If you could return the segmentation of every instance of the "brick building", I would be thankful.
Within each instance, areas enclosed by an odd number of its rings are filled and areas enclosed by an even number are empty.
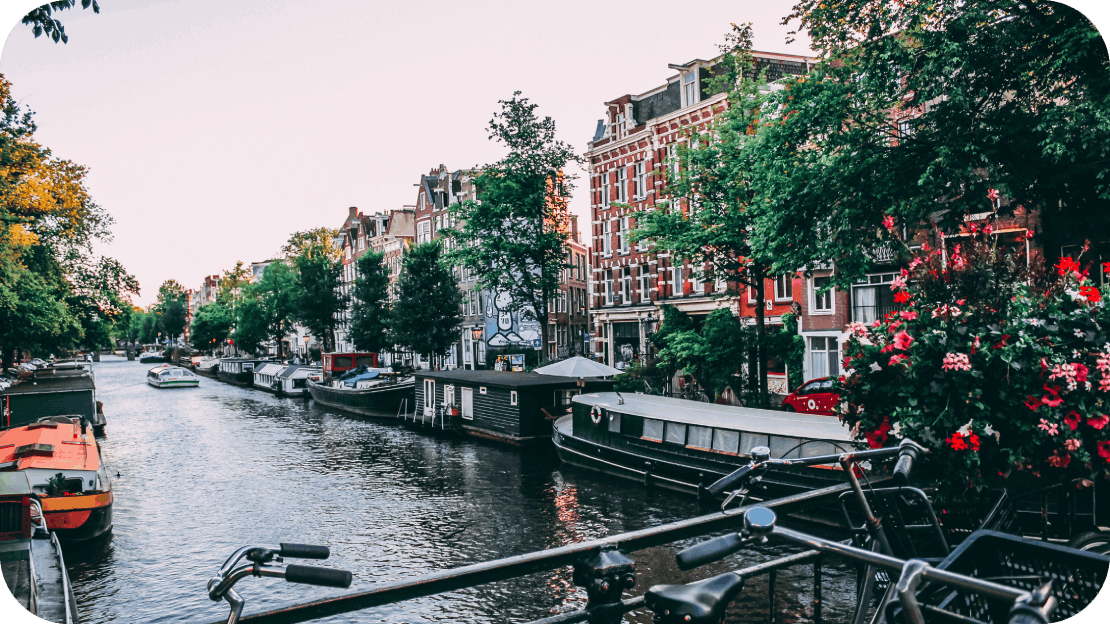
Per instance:
[[[645,354],[647,336],[661,318],[658,306],[669,303],[694,316],[703,316],[719,308],[729,308],[747,322],[754,322],[754,294],[727,293],[725,280],[706,281],[698,278],[691,265],[674,261],[670,254],[630,243],[629,232],[635,225],[634,213],[652,209],[663,196],[666,173],[679,144],[685,142],[691,128],[702,132],[727,105],[725,93],[712,93],[707,84],[714,74],[714,62],[697,59],[681,65],[668,65],[675,72],[665,83],[638,95],[627,94],[605,103],[605,118],[600,120],[587,152],[591,194],[591,298],[594,356],[619,368]],[[786,75],[807,73],[814,60],[803,56],[755,52],[756,72],[765,72],[769,81]],[[767,323],[778,323],[782,313],[789,311],[795,300],[795,275],[767,280]]]

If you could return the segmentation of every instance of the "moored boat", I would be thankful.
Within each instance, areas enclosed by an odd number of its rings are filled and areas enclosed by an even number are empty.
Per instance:
[[[159,388],[199,387],[199,378],[191,371],[185,368],[168,364],[163,364],[149,369],[146,379],[147,383],[152,386]]]
[[[374,369],[369,371],[373,375],[363,379],[335,380],[330,382],[306,380],[307,388],[313,399],[323,405],[363,415],[396,418],[403,403],[407,398],[409,406],[413,404],[415,380],[412,376],[393,373],[387,369]]]
[[[0,429],[31,424],[48,417],[78,415],[99,433],[107,425],[103,411],[98,406],[94,376],[91,369],[76,365],[67,366],[59,365],[46,370],[34,371],[34,375],[0,391]]]
[[[111,530],[113,497],[110,483],[99,460],[99,448],[91,432],[80,417],[67,418],[59,416],[26,426],[0,431],[0,472],[21,472],[25,474],[32,490],[40,499],[47,526],[64,541],[83,541],[103,535]]]
[[[41,504],[23,472],[0,472],[0,570],[7,586],[20,606],[43,620],[60,624],[75,623],[78,618],[75,600],[64,563],[61,546],[56,536],[50,532],[43,521]]]
[[[836,418],[704,403],[651,395],[604,392],[574,396],[571,414],[555,420],[552,436],[560,459],[568,464],[650,484],[704,496],[706,486],[749,462],[753,447],[769,446],[772,458],[808,457],[831,454],[855,448],[848,431]],[[762,485],[767,496],[785,496],[843,482],[840,469],[783,466],[771,468],[762,478]]]
[[[279,396],[308,398],[307,380],[312,375],[321,375],[321,368],[296,364],[269,363],[256,369],[254,373],[253,387],[262,390],[273,393]]]
[[[163,351],[159,348],[148,346],[145,347],[143,352],[139,354],[138,358],[140,363],[162,363],[167,362]]]
[[[219,361],[219,366],[217,370],[217,379],[226,383],[243,386],[252,386],[254,371],[269,362],[268,360],[247,358],[224,358]]]

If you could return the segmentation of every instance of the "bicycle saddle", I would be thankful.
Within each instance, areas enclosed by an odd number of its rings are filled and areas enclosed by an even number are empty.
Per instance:
[[[718,624],[722,619],[729,603],[743,589],[744,579],[733,571],[686,585],[657,585],[650,588],[645,597],[646,604],[656,615],[656,621],[662,624]]]

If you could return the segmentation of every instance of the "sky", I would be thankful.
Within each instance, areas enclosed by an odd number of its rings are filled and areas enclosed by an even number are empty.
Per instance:
[[[503,147],[487,138],[486,127],[500,100],[520,91],[556,122],[559,138],[583,153],[608,100],[657,87],[674,73],[666,65],[715,57],[731,22],[753,22],[756,50],[809,55],[807,38],[786,44],[789,27],[780,24],[794,0],[741,0],[686,3],[643,0],[532,2],[402,2],[315,0],[100,0],[101,11],[69,10],[59,14],[70,40],[66,46],[35,37],[18,19],[43,0],[3,0],[0,24],[14,24],[0,56],[0,67],[20,105],[35,112],[37,139],[57,156],[89,167],[87,183],[93,199],[114,217],[113,240],[96,246],[96,252],[119,259],[142,285],[136,304],[152,304],[162,281],[174,279],[190,289],[237,263],[271,259],[292,232],[322,226],[339,227],[352,205],[369,214],[415,203],[418,177],[443,163],[451,170],[487,164],[503,156]],[[1105,0],[1071,0],[1106,32],[1110,11]],[[588,179],[582,177],[570,207],[588,232]]]

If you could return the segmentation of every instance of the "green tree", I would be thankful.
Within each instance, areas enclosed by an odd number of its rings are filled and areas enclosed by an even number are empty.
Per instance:
[[[318,229],[293,234],[283,249],[285,256],[290,259],[296,271],[298,296],[296,306],[296,316],[322,343],[326,352],[334,350],[335,315],[346,309],[348,298],[339,291],[342,267],[340,262],[341,254],[333,241],[338,232],[324,228]]]
[[[296,314],[299,295],[296,275],[286,262],[277,260],[267,266],[259,283],[257,291],[262,304],[262,309],[269,336],[277,345],[279,359],[284,356],[282,339],[285,335]]]
[[[726,279],[733,293],[751,288],[755,296],[757,369],[760,405],[766,405],[768,352],[766,348],[765,285],[771,260],[752,233],[756,225],[751,207],[757,200],[751,181],[760,163],[748,147],[750,130],[757,121],[765,98],[761,90],[766,83],[754,73],[754,62],[751,52],[751,26],[734,26],[734,31],[727,36],[716,69],[718,75],[711,87],[728,91],[728,108],[717,116],[715,124],[704,133],[693,133],[688,146],[679,149],[679,168],[668,167],[668,184],[664,191],[671,199],[657,203],[657,209],[637,213],[632,238],[650,242],[654,247],[671,252],[676,260],[690,262],[698,275],[707,279]],[[687,349],[694,349],[696,345],[686,340]]]
[[[481,287],[487,291],[508,293],[511,297],[510,310],[535,316],[540,325],[543,342],[547,341],[548,303],[557,291],[560,270],[566,267],[568,230],[567,199],[573,189],[573,177],[563,174],[567,163],[581,161],[569,145],[555,139],[555,123],[550,117],[538,118],[535,112],[537,106],[516,92],[509,101],[500,101],[503,110],[493,116],[488,129],[490,137],[502,143],[509,151],[502,159],[484,168],[475,181],[478,198],[450,205],[451,216],[459,220],[460,227],[447,231],[453,242],[452,261],[468,268],[478,275]],[[544,343],[541,353],[548,353]]]
[[[458,329],[461,322],[462,295],[450,268],[444,259],[439,242],[430,242],[415,246],[405,256],[397,283],[397,298],[392,307],[391,324],[394,341],[416,353],[424,355],[430,358],[443,356],[459,337]]]
[[[183,286],[175,280],[171,279],[165,281],[159,288],[155,310],[159,317],[159,321],[165,338],[172,341],[183,333],[186,323],[188,309],[187,294]]]
[[[292,261],[296,258],[308,255],[324,254],[333,261],[339,261],[342,257],[342,249],[336,246],[335,241],[339,230],[323,227],[293,233],[280,252],[287,261]]]
[[[358,275],[354,283],[352,309],[351,338],[357,349],[368,352],[380,352],[391,345],[388,334],[390,314],[389,299],[389,268],[383,263],[384,254],[368,251],[359,257],[356,264]]]
[[[139,337],[142,344],[149,344],[158,342],[159,336],[162,332],[159,315],[154,312],[153,309],[148,309],[143,315],[140,321],[140,326]]]
[[[249,284],[252,276],[251,270],[241,261],[237,261],[235,267],[229,270],[225,270],[222,275],[219,282],[219,290],[217,296],[217,300],[232,310],[234,310],[240,291],[245,285]]]
[[[29,12],[21,21],[25,25],[31,26],[35,39],[44,33],[55,42],[68,43],[68,37],[61,22],[53,14],[77,6],[77,0],[56,0],[41,6]],[[93,8],[94,13],[99,14],[99,6],[95,0],[81,0],[81,9]]]
[[[810,76],[775,94],[774,103],[786,113],[759,128],[758,151],[765,168],[753,184],[761,198],[757,203],[759,244],[768,247],[778,269],[834,260],[841,284],[857,278],[873,264],[868,253],[879,245],[899,246],[882,226],[885,217],[909,228],[958,225],[966,214],[982,212],[987,189],[998,189],[1003,199],[990,208],[1005,216],[1020,207],[1039,209],[1044,230],[1038,233],[1046,250],[1087,238],[1097,245],[1110,239],[1110,180],[1104,175],[1110,152],[1110,63],[1102,36],[1079,11],[1048,0],[889,2],[882,0],[803,0],[787,19],[806,30],[823,59]]]
[[[222,344],[231,334],[234,318],[229,309],[218,302],[213,302],[199,307],[190,326],[190,336],[193,347],[198,349],[210,351]]]
[[[258,284],[248,284],[242,288],[235,312],[235,328],[233,334],[233,338],[238,349],[249,354],[256,354],[262,345],[270,336],[270,326]]]

